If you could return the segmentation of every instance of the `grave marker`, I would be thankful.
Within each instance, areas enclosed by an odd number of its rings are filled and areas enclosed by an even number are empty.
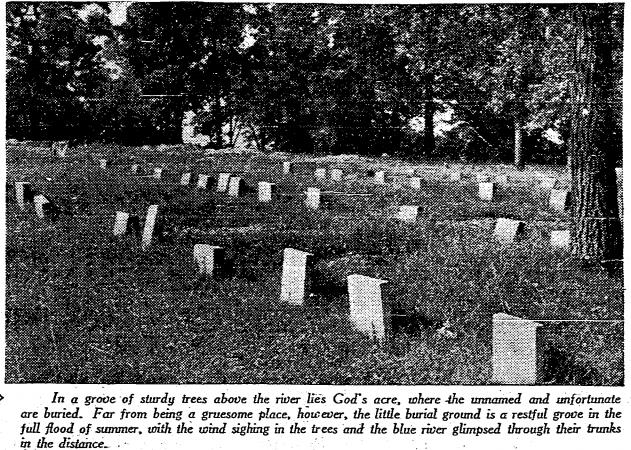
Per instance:
[[[153,178],[156,179],[161,179],[163,169],[161,168],[154,168],[153,174]]]
[[[293,169],[293,164],[290,162],[283,162],[283,174],[288,174],[292,173]]]
[[[276,184],[262,181],[258,183],[258,202],[271,202],[276,191]]]
[[[385,184],[385,172],[383,171],[376,171],[374,174],[374,181],[376,184],[383,185]]]
[[[182,174],[180,181],[180,185],[185,186],[189,185],[191,180],[191,173],[190,172]]]
[[[541,324],[502,313],[493,314],[492,361],[492,381],[499,384],[524,384],[528,385],[535,384],[537,380],[536,330]]]
[[[302,305],[304,301],[306,289],[308,284],[307,269],[308,258],[313,254],[291,248],[285,248],[283,254],[283,264],[281,286],[281,292],[280,301],[296,305]]]
[[[493,201],[496,189],[495,183],[491,182],[483,182],[479,184],[479,198],[484,201]]]
[[[552,230],[551,233],[550,243],[552,247],[567,250],[570,248],[570,234],[569,230]]]
[[[107,160],[105,159],[101,159],[99,160],[100,168],[101,169],[105,170],[107,167]]]
[[[421,188],[421,178],[419,177],[413,177],[411,178],[410,179],[410,187],[413,189],[417,189],[417,190]]]
[[[231,177],[229,181],[228,191],[228,195],[232,197],[238,197],[242,195],[245,184],[242,178],[238,177]]]
[[[15,187],[16,199],[18,205],[20,209],[24,209],[26,203],[32,202],[34,197],[32,189],[30,182],[14,182]]]
[[[351,322],[358,331],[381,343],[387,342],[390,332],[391,320],[389,308],[382,298],[381,285],[387,283],[387,281],[356,274],[347,276],[350,307],[350,318]]]
[[[226,192],[228,189],[228,185],[231,177],[231,173],[220,173],[218,176],[217,192]]]
[[[330,170],[330,176],[332,181],[342,181],[343,177],[343,172],[341,169],[335,168]]]
[[[35,211],[38,217],[42,219],[48,217],[52,217],[54,214],[54,205],[43,195],[40,194],[35,196],[33,200],[35,207]]]
[[[157,220],[158,205],[151,205],[148,209],[143,231],[141,247],[144,251],[150,246],[152,239]]]
[[[222,247],[205,244],[195,244],[193,251],[194,259],[198,267],[198,272],[203,275],[211,276],[216,275],[216,272],[222,267],[224,260],[224,250]]]
[[[403,222],[412,223],[416,222],[418,214],[419,206],[403,205],[399,207],[397,218]]]
[[[542,188],[547,190],[556,188],[557,183],[557,179],[548,177],[548,178],[543,179],[540,184]]]
[[[198,177],[197,184],[197,188],[202,189],[207,189],[208,186],[209,176],[204,174],[199,174]]]
[[[565,190],[552,189],[550,194],[549,203],[550,208],[558,212],[565,212],[569,205],[569,192]]]
[[[321,180],[326,179],[326,168],[316,168],[314,175],[315,175],[315,178]]]
[[[458,172],[451,172],[449,175],[449,180],[458,182],[462,180],[462,174],[459,170]]]
[[[306,193],[306,203],[305,201],[307,207],[313,209],[318,209],[320,205],[321,192],[319,188],[308,187]]]
[[[55,157],[56,156],[62,158],[66,157],[67,151],[69,147],[69,141],[57,141],[52,144],[52,149]]]
[[[495,225],[494,234],[495,238],[502,244],[507,244],[512,243],[517,235],[522,232],[524,227],[524,223],[520,221],[504,218],[498,218]]]
[[[131,215],[125,212],[117,211],[116,214],[113,232],[113,236],[120,236],[125,234],[138,233],[140,228],[139,222],[139,218],[135,215]]]

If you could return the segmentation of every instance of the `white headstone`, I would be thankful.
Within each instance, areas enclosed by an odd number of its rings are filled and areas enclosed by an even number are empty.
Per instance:
[[[390,313],[389,308],[384,302],[382,298],[381,285],[387,283],[387,281],[373,278],[361,275],[354,274],[347,277],[348,281],[348,289],[350,305],[350,318],[351,322],[358,331],[381,343],[386,342],[388,338],[390,327]]]
[[[413,189],[417,189],[417,190],[421,188],[421,178],[419,177],[413,177],[411,178],[410,179],[410,187]]]
[[[316,179],[321,179],[319,180],[326,179],[326,168],[316,168],[315,172],[314,174]]]
[[[238,197],[242,195],[244,186],[244,182],[242,178],[238,177],[231,177],[229,181],[228,191],[228,195],[234,197]]]
[[[208,185],[209,176],[204,174],[199,174],[198,177],[197,183],[197,187],[200,189],[207,189]]]
[[[105,159],[101,159],[99,160],[100,168],[102,169],[106,169],[107,167],[107,160]]]
[[[292,172],[293,170],[293,164],[290,162],[283,162],[283,174],[288,174]]]
[[[341,169],[335,168],[330,170],[330,176],[332,181],[342,181],[343,177],[343,172]]]
[[[204,275],[211,276],[215,275],[217,269],[220,268],[223,263],[224,255],[224,251],[222,247],[205,244],[195,244],[193,251],[194,259],[198,267],[199,273]]]
[[[306,207],[313,209],[318,209],[320,205],[321,190],[318,188],[308,187],[306,193]]]
[[[144,250],[148,248],[151,244],[156,223],[158,210],[158,205],[151,205],[148,209],[143,231],[141,247]]]
[[[126,234],[128,224],[129,214],[125,212],[117,211],[116,214],[113,232],[113,236],[120,236]]]
[[[20,209],[24,209],[26,203],[32,201],[33,197],[31,186],[31,182],[15,182],[16,201]]]
[[[38,217],[43,218],[47,217],[46,216],[46,205],[50,203],[48,199],[43,195],[39,194],[41,195],[36,195],[33,200],[35,207],[35,211]]]
[[[302,305],[304,301],[307,282],[307,267],[308,257],[313,254],[291,248],[285,248],[283,255],[283,264],[281,286],[281,294],[280,298],[282,302],[298,305]]]
[[[558,212],[565,212],[569,204],[569,192],[565,190],[552,189],[550,194],[549,203],[550,208]]]
[[[276,184],[262,181],[258,183],[258,202],[271,202],[276,191]]]
[[[452,181],[461,181],[462,179],[462,173],[459,171],[455,172],[451,172],[449,175],[449,180]]]
[[[494,383],[503,384],[518,384],[531,385],[537,382],[537,346],[536,331],[540,324],[503,313],[493,314],[492,361],[492,379]]]
[[[552,247],[557,248],[568,250],[570,247],[570,234],[569,230],[552,230],[551,233],[550,243]]]
[[[191,178],[191,173],[190,172],[182,174],[180,181],[180,185],[185,186],[190,184]]]
[[[66,157],[67,151],[69,147],[69,141],[57,141],[59,142],[54,142],[52,145],[52,149],[54,153],[54,155],[61,158]]]
[[[503,244],[513,243],[517,234],[521,232],[524,226],[523,222],[516,220],[504,218],[498,218],[495,227],[494,231],[494,235],[499,242]]]
[[[374,182],[377,184],[381,185],[385,184],[385,172],[383,171],[376,171],[374,175]]]
[[[137,174],[139,170],[139,164],[133,164],[131,167],[131,174]]]
[[[541,187],[544,189],[554,189],[554,188],[557,184],[557,179],[555,178],[546,178],[541,181]]]
[[[153,174],[153,178],[158,179],[160,179],[161,178],[163,169],[161,168],[154,168]]]
[[[495,183],[491,182],[480,182],[479,185],[479,198],[484,201],[493,201],[496,188]]]
[[[228,185],[231,177],[231,173],[219,173],[218,177],[217,192],[226,192],[228,189]]]
[[[399,207],[397,218],[404,222],[412,223],[416,222],[418,214],[419,206],[403,205]]]

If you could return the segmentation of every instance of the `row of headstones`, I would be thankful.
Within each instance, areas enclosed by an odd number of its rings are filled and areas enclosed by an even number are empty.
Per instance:
[[[47,197],[42,194],[35,194],[30,182],[15,182],[14,185],[16,197],[16,202],[19,208],[23,210],[25,209],[28,203],[33,203],[36,215],[41,218],[52,217],[58,212],[55,206]]]

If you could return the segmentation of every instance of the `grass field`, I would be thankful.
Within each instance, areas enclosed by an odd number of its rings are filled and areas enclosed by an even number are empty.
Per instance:
[[[280,155],[206,154],[201,150],[161,146],[149,149],[102,146],[73,151],[65,159],[54,158],[18,145],[7,149],[7,181],[27,181],[61,208],[57,221],[39,220],[30,204],[23,212],[8,194],[6,209],[6,382],[110,383],[486,384],[491,382],[491,316],[500,311],[528,319],[541,320],[539,372],[541,383],[615,385],[623,384],[623,322],[623,301],[622,274],[582,266],[548,244],[550,230],[567,228],[567,215],[549,210],[546,191],[538,186],[542,176],[563,177],[561,167],[539,167],[518,173],[504,166],[449,166],[466,172],[463,182],[450,182],[440,176],[443,167],[437,163],[418,191],[406,186],[405,168],[416,166],[390,158],[319,158],[318,166],[339,167],[360,178],[339,183],[315,181],[306,164],[296,163],[296,173],[283,176]],[[349,322],[346,277],[352,272],[389,280],[384,291],[394,308],[392,345],[384,350],[353,330]],[[302,308],[279,303],[282,250],[287,246],[314,253],[310,297]],[[148,205],[158,203],[162,232],[147,251],[141,251],[138,236],[112,237],[115,211],[137,213],[143,221]],[[188,171],[216,176],[220,172],[241,173],[251,191],[235,199],[221,193],[178,184],[181,173]],[[200,279],[191,254],[195,242],[224,246],[228,263],[220,277]],[[493,241],[492,229],[497,216],[526,221],[525,233],[513,245],[501,246]],[[510,184],[499,186],[498,199],[490,203],[477,200],[477,183],[468,173],[509,174]],[[339,192],[372,194],[363,196],[333,196],[318,212],[305,208],[303,192],[308,185]],[[258,181],[274,181],[283,196],[271,204],[258,204],[255,189]],[[394,206],[405,204],[421,206],[418,223],[405,225],[392,218]],[[380,167],[391,176],[386,186],[377,186],[364,174]],[[164,166],[163,181],[146,176],[153,166]],[[134,161],[146,170],[143,177],[129,174]],[[107,171],[99,169],[98,158],[109,160]]]

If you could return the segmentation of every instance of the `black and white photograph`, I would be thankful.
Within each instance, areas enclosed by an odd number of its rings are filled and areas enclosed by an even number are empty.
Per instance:
[[[624,386],[624,360],[622,76],[624,3],[430,3],[42,2],[8,1],[5,19],[5,256],[5,384],[161,385]]]

